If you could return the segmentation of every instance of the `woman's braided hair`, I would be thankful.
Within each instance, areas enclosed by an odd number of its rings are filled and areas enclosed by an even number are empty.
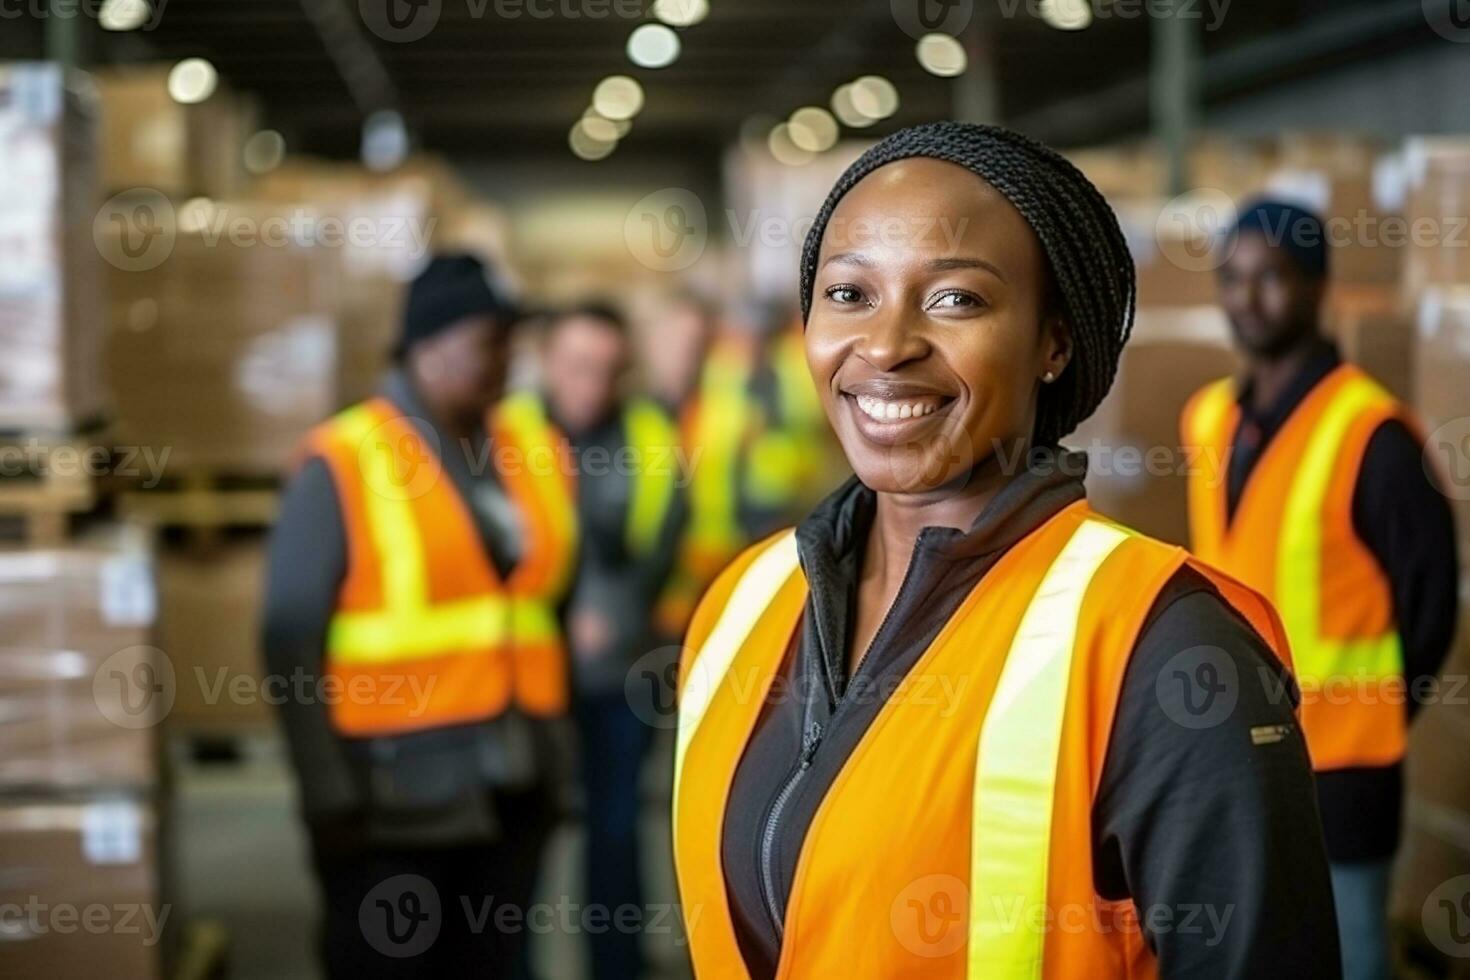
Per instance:
[[[1037,235],[1049,263],[1052,291],[1060,297],[1073,340],[1074,354],[1058,380],[1042,388],[1033,440],[1039,444],[1054,444],[1094,412],[1110,387],[1134,318],[1135,276],[1133,261],[1113,210],[1093,184],[1064,157],[1033,139],[1000,127],[953,122],[937,122],[899,130],[869,149],[844,172],[829,194],[806,238],[801,259],[800,286],[803,321],[809,316],[820,245],[832,213],[845,194],[871,172],[891,162],[916,157],[940,159],[967,168],[1009,200]]]

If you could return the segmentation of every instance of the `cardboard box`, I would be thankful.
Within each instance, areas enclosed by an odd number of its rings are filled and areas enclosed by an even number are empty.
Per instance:
[[[1405,212],[1410,234],[1403,283],[1406,294],[1413,296],[1431,286],[1449,287],[1470,285],[1470,140],[1453,138],[1420,139],[1409,140],[1404,147],[1404,167],[1407,186]]]
[[[169,65],[111,67],[95,73],[102,106],[102,170],[104,186],[113,192],[148,187],[176,200],[191,197],[227,198],[240,193],[244,179],[242,153],[252,119],[248,103],[221,82],[212,95],[200,104],[179,104],[168,94]]]
[[[171,670],[153,643],[157,604],[151,561],[143,541],[120,531],[65,549],[0,553],[0,630],[6,638],[0,659],[0,788],[6,791],[110,787],[134,790],[152,786],[158,779],[157,730],[171,697]]]
[[[1436,466],[1455,511],[1461,556],[1470,556],[1470,288],[1429,288],[1420,295],[1417,313],[1418,332],[1413,360],[1414,404],[1427,436],[1426,459]]]
[[[1413,378],[1413,353],[1415,334],[1412,314],[1404,309],[1396,289],[1390,286],[1347,286],[1340,284],[1331,290],[1324,307],[1324,329],[1336,342],[1343,357],[1367,371],[1402,401],[1412,404]]]
[[[45,63],[0,64],[0,263],[0,428],[66,430],[92,420],[106,410],[96,367],[103,323],[100,258],[90,236],[97,209],[95,102],[81,75],[66,75],[58,66]]]
[[[1401,234],[1404,218],[1378,190],[1377,175],[1388,148],[1376,138],[1347,134],[1286,133],[1281,140],[1279,167],[1265,180],[1264,193],[1303,204],[1324,218],[1330,251],[1329,274],[1334,283],[1397,283],[1406,253]]]
[[[8,910],[0,967],[0,980],[34,980],[42,977],[69,980],[105,975],[111,980],[160,980],[169,974],[177,911],[168,900],[160,857],[163,819],[159,808],[144,796],[111,795],[66,799],[4,800],[0,805],[0,905]]]
[[[177,695],[167,724],[185,730],[213,732],[263,727],[274,722],[274,707],[259,696],[263,669],[258,639],[265,567],[265,543],[263,538],[227,542],[221,548],[202,553],[189,550],[163,549],[159,556],[160,605],[159,644],[174,664],[177,680]]]
[[[1089,452],[1088,495],[1097,511],[1155,537],[1180,545],[1188,542],[1186,479],[1192,467],[1217,465],[1181,444],[1178,424],[1186,401],[1202,386],[1234,371],[1238,363],[1230,345],[1224,314],[1214,307],[1139,310],[1134,336],[1125,349],[1112,390],[1094,415],[1063,443]]]
[[[278,473],[288,465],[306,431],[335,410],[340,253],[313,238],[316,216],[304,209],[225,203],[206,205],[204,214],[182,213],[171,251],[155,268],[111,270],[112,314],[105,352],[106,371],[117,405],[117,444],[142,447],[165,457],[170,471],[200,470],[250,475]]]

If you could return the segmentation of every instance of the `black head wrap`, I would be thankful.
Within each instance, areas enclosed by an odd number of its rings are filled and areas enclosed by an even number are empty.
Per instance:
[[[824,231],[838,202],[864,177],[886,164],[908,158],[934,158],[965,167],[1008,199],[1036,233],[1047,259],[1054,289],[1072,333],[1074,354],[1059,378],[1042,389],[1034,439],[1039,444],[1053,444],[1093,413],[1109,389],[1134,318],[1135,266],[1114,212],[1094,185],[1064,157],[1033,139],[1000,127],[941,121],[901,130],[868,149],[839,179],[820,210],[805,241],[801,261],[800,286],[803,321],[809,316],[819,251]]]

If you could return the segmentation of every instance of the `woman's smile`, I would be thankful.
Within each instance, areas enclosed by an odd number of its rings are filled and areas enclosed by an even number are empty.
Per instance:
[[[843,385],[839,389],[857,431],[866,440],[884,446],[921,441],[927,431],[935,429],[957,401],[956,397],[919,383],[903,381],[874,379]]]

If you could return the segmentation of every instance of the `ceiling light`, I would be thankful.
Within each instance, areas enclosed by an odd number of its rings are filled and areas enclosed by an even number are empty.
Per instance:
[[[842,124],[852,128],[862,128],[872,125],[876,120],[858,111],[853,101],[853,87],[851,83],[839,87],[833,94],[830,104],[836,117]]]
[[[630,77],[622,75],[614,75],[606,78],[598,84],[593,94],[592,105],[599,115],[611,120],[630,119],[642,109],[645,94],[637,81]]]
[[[151,14],[152,10],[147,0],[105,0],[98,16],[100,27],[110,31],[130,31],[141,27]]]
[[[283,135],[276,130],[261,130],[252,135],[246,142],[243,149],[243,161],[247,171],[257,175],[266,173],[279,167],[285,157],[286,145]]]
[[[1081,30],[1089,26],[1093,20],[1093,14],[1089,0],[1040,0],[1039,13],[1043,21],[1052,27],[1062,30]]]
[[[868,75],[857,79],[852,85],[851,94],[853,105],[857,112],[872,119],[883,119],[892,115],[898,109],[899,99],[897,91],[888,79],[875,75]]]
[[[792,142],[801,149],[814,153],[819,153],[831,148],[837,141],[839,130],[837,122],[827,110],[816,107],[804,107],[794,111],[787,123],[788,133]]]
[[[768,139],[768,148],[778,162],[792,166],[800,166],[809,163],[814,157],[813,153],[800,147],[792,140],[788,123],[780,123],[771,130]]]
[[[217,86],[218,78],[217,71],[209,61],[197,57],[183,60],[174,65],[169,74],[167,84],[169,94],[177,102],[187,104],[203,102],[213,94]]]
[[[967,66],[967,55],[964,48],[956,38],[942,33],[931,33],[920,39],[916,47],[917,58],[921,66],[932,74],[943,77],[953,77],[963,74]]]
[[[608,140],[599,139],[587,130],[587,119],[582,119],[572,127],[569,137],[569,145],[574,154],[583,160],[594,161],[603,159],[611,154],[617,147],[616,139]]]
[[[681,43],[677,34],[669,27],[662,24],[644,24],[633,31],[628,40],[627,47],[627,55],[632,62],[641,67],[654,69],[668,66],[676,60],[681,50]]]
[[[651,11],[658,20],[675,27],[688,27],[700,22],[708,15],[709,7],[707,0],[655,0]]]

